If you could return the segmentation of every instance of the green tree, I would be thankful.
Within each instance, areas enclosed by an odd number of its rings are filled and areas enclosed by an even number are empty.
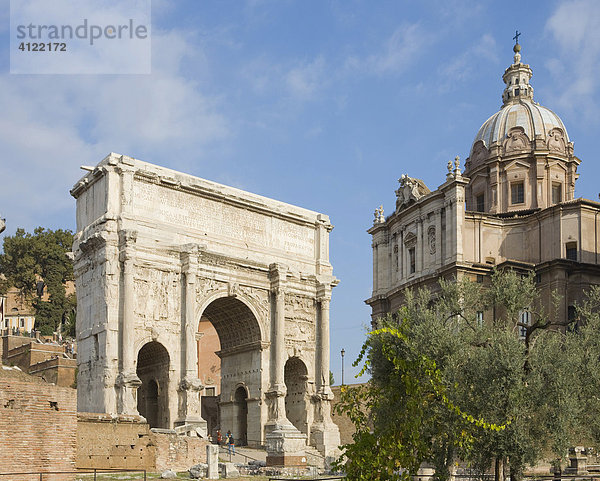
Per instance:
[[[337,410],[348,414],[357,428],[354,444],[343,447],[349,479],[367,479],[371,465],[379,466],[375,479],[395,479],[415,473],[421,463],[427,461],[435,466],[437,479],[448,479],[451,465],[460,458],[482,473],[494,463],[498,479],[507,465],[513,479],[518,479],[526,465],[535,463],[543,455],[551,454],[562,463],[569,446],[583,440],[598,440],[600,402],[586,400],[600,385],[600,364],[600,320],[595,313],[600,305],[600,290],[595,290],[580,311],[586,322],[579,330],[565,329],[571,321],[558,319],[553,305],[546,309],[540,306],[533,277],[506,271],[493,273],[490,287],[465,280],[454,282],[440,281],[440,291],[435,298],[426,290],[407,294],[405,305],[394,315],[380,320],[376,330],[369,334],[361,355],[372,378],[370,385],[359,391],[345,390]],[[481,322],[481,312],[494,313],[493,318]],[[529,323],[521,316],[524,311],[531,313]]]
[[[57,330],[61,323],[67,322],[76,308],[76,299],[74,294],[66,295],[65,282],[73,280],[73,271],[72,262],[68,255],[73,242],[73,234],[69,231],[60,229],[55,231],[38,227],[33,234],[27,233],[22,229],[17,229],[15,236],[5,236],[3,246],[3,252],[0,256],[0,272],[5,275],[0,284],[0,292],[5,293],[12,286],[18,288],[22,294],[34,307],[36,318],[36,326],[43,334],[47,335]],[[47,289],[48,300],[44,300],[40,294],[43,286]]]

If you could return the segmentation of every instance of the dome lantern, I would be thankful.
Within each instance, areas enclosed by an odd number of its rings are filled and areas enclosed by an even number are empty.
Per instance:
[[[525,99],[533,100],[533,88],[529,82],[533,74],[529,65],[521,63],[521,47],[518,41],[519,32],[515,37],[516,42],[513,48],[514,53],[514,63],[507,68],[504,73],[502,78],[506,86],[502,96],[503,106]]]

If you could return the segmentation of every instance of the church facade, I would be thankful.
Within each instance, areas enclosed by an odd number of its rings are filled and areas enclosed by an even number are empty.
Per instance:
[[[503,74],[505,86],[502,96],[503,106],[483,124],[476,135],[462,171],[458,157],[448,164],[445,182],[432,192],[421,180],[404,175],[400,178],[395,211],[385,218],[382,207],[376,210],[373,226],[367,231],[372,235],[373,259],[373,293],[366,303],[371,306],[373,320],[387,313],[393,313],[402,305],[407,289],[425,287],[436,290],[439,278],[467,278],[484,283],[495,267],[511,267],[524,272],[534,272],[542,303],[549,306],[551,293],[556,291],[562,300],[556,316],[564,320],[575,315],[575,304],[582,301],[589,285],[600,283],[599,244],[600,228],[600,202],[574,197],[577,169],[581,161],[574,154],[573,144],[561,119],[554,112],[533,101],[532,69],[521,61],[520,46],[517,42],[514,48],[514,61]]]

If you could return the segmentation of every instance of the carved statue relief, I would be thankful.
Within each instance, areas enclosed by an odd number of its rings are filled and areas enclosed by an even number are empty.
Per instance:
[[[301,343],[312,342],[315,340],[315,334],[314,323],[303,319],[293,318],[286,318],[285,323],[285,335],[286,341],[303,342]]]
[[[470,158],[471,166],[472,167],[477,165],[489,157],[489,150],[485,146],[484,142],[481,139],[474,144],[472,154]]]
[[[263,315],[266,316],[269,312],[270,301],[269,300],[269,292],[266,290],[253,287],[245,286],[238,286],[238,289],[241,294],[253,300],[256,307],[261,310]]]
[[[141,267],[136,269],[134,285],[135,295],[135,311],[140,318],[147,320],[157,320],[176,319],[179,315],[179,285],[177,273],[171,271],[155,270],[146,269]]]
[[[196,298],[198,303],[211,294],[215,291],[225,288],[227,284],[215,280],[210,278],[204,278],[198,277],[196,280]]]
[[[547,140],[547,145],[549,150],[564,153],[566,153],[566,144],[562,130],[558,128],[554,128],[549,132]]]
[[[436,251],[436,230],[434,226],[430,226],[428,229],[427,233],[428,237],[429,250],[431,255],[434,255]]]
[[[431,192],[422,180],[414,178],[412,178],[405,174],[403,174],[399,180],[400,185],[396,192],[397,198],[396,205],[396,209],[400,209],[404,206],[416,201],[425,195],[429,194]]]
[[[504,142],[504,149],[506,153],[521,151],[530,149],[530,141],[524,131],[523,127],[515,127],[510,129]]]

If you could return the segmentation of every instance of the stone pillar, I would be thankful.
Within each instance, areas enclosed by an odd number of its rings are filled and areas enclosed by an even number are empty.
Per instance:
[[[287,267],[280,264],[271,264],[270,269],[272,305],[272,321],[270,357],[270,389],[266,392],[268,408],[267,432],[273,430],[282,425],[291,425],[285,414],[285,396],[287,392],[284,379],[285,357],[285,282],[287,274]]]
[[[285,340],[285,283],[287,275],[287,267],[279,264],[271,264],[270,271],[273,309],[271,339],[271,366],[270,373],[271,379],[270,388],[266,395],[266,399],[268,407],[268,419],[265,427],[267,450],[267,465],[301,464],[301,460],[305,458],[306,437],[287,419],[285,409],[285,398],[287,391],[285,384],[284,373],[286,359]]]
[[[320,319],[318,319],[318,332],[319,330],[317,350],[320,354],[319,368],[318,393],[331,394],[331,389],[329,383],[330,353],[330,347],[329,342],[330,338],[329,329],[329,317],[331,294],[330,287],[321,285],[318,297],[318,301],[320,305]]]
[[[207,479],[219,479],[219,461],[218,457],[219,451],[219,446],[217,445],[210,444],[206,446],[207,460]]]
[[[446,234],[446,242],[445,257],[446,255],[445,263],[451,262],[454,258],[455,254],[455,250],[453,246],[453,230],[454,226],[452,212],[453,204],[451,199],[446,199],[445,204],[446,226],[445,230]]]
[[[317,356],[318,392],[312,399],[315,409],[314,422],[311,431],[311,445],[315,446],[326,458],[326,462],[330,462],[339,455],[340,436],[338,426],[331,420],[331,404],[333,400],[333,395],[329,383],[330,354],[329,309],[331,297],[331,286],[326,284],[319,284],[317,298],[319,305],[317,319],[317,353],[321,353]]]
[[[424,263],[424,251],[423,220],[420,216],[416,221],[417,232],[416,251],[416,273],[419,273],[423,271]]]
[[[435,260],[435,264],[436,268],[441,268],[443,260],[442,257],[442,222],[441,209],[437,209],[435,213],[436,231],[435,230],[436,236],[436,245]]]
[[[378,260],[378,247],[377,243],[374,241],[372,242],[373,262],[373,294],[377,293],[378,289],[379,289],[378,276],[378,267],[379,269]]]
[[[137,231],[121,231],[121,247],[120,260],[122,264],[122,286],[123,290],[120,329],[121,336],[120,352],[120,371],[115,383],[118,387],[117,412],[120,414],[137,415],[137,388],[142,384],[136,373],[134,358],[135,354],[134,349],[135,333],[134,290],[135,252],[135,245],[137,237]]]
[[[182,378],[178,387],[179,399],[179,418],[175,424],[179,425],[188,424],[206,431],[207,423],[201,416],[200,392],[204,387],[198,377],[196,333],[196,296],[195,287],[197,271],[198,249],[197,245],[186,245],[181,255],[183,282],[183,290],[185,303],[181,334],[181,341],[183,353],[182,360]]]

